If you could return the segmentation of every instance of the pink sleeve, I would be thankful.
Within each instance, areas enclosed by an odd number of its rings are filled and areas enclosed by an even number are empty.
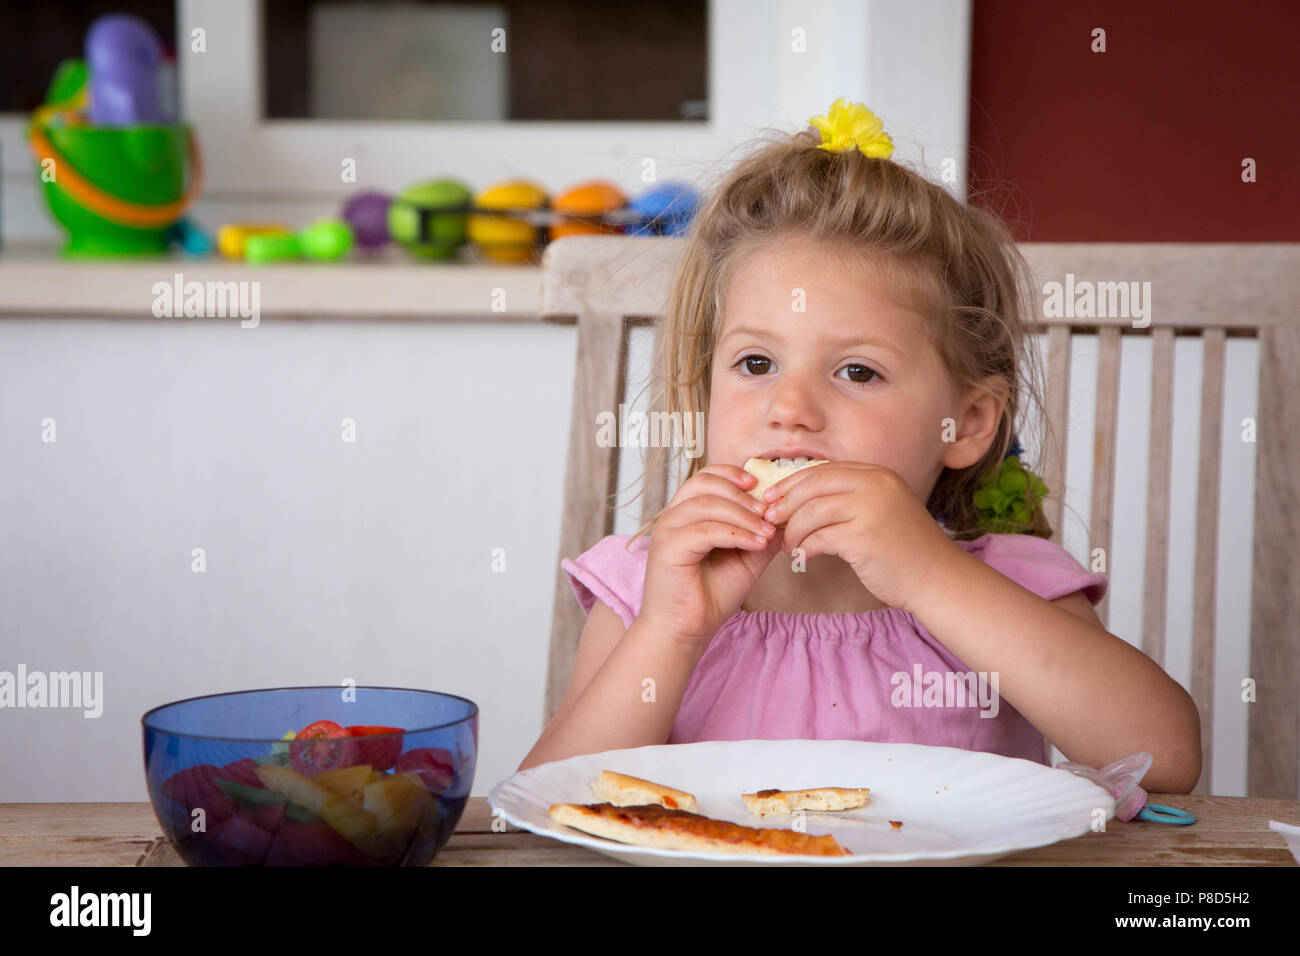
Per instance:
[[[1039,537],[1022,534],[988,534],[972,541],[957,541],[957,545],[1021,586],[1047,600],[1055,600],[1081,590],[1094,606],[1103,598],[1108,588],[1108,580],[1103,573],[1089,571],[1059,545]]]
[[[641,608],[646,560],[648,552],[648,539],[645,535],[628,545],[630,535],[609,535],[574,560],[563,559],[560,566],[568,574],[573,591],[584,611],[589,614],[597,598],[601,600],[617,613],[626,626],[630,627]]]

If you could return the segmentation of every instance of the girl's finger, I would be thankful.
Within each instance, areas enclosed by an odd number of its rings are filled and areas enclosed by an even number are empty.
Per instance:
[[[753,487],[757,481],[757,478],[739,467],[728,463],[717,463],[705,466],[698,474],[713,474],[730,482],[743,489],[748,489]]]
[[[732,500],[754,513],[761,514],[767,504],[759,501],[737,486],[732,478],[712,472],[700,472],[682,485],[674,496],[672,504],[677,505],[689,500],[709,493]],[[751,478],[755,477],[746,473],[746,477]]]
[[[806,481],[814,477],[814,472],[818,483],[825,482],[823,475],[828,474],[843,474],[843,468],[838,465],[834,472],[831,465],[821,465],[801,469],[785,476],[770,486],[764,493],[764,499],[770,502],[784,497],[788,498],[794,490],[798,488]],[[839,486],[833,484],[832,488]]]
[[[791,540],[802,534],[806,535],[822,527],[826,527],[847,520],[852,516],[852,497],[845,495],[832,495],[805,500],[801,505],[786,499],[776,502],[763,517],[773,524],[784,528],[787,540]],[[772,513],[773,517],[767,518],[767,513]],[[791,527],[792,520],[797,527]]]
[[[721,498],[709,495],[695,500],[704,503],[702,514],[711,515],[768,536],[775,529],[774,525],[764,520],[760,511],[752,506],[758,502],[746,501],[738,501],[728,498]]]
[[[842,521],[829,521],[813,527],[808,531],[796,530],[795,535],[790,535],[788,525],[783,531],[786,540],[791,542],[791,553],[796,549],[803,549],[805,559],[835,552],[836,531],[831,530],[848,523],[846,519]]]
[[[755,476],[746,471],[741,467],[728,463],[719,463],[708,467],[718,469],[719,473],[743,487],[750,487],[758,480]]]
[[[689,555],[701,560],[716,548],[731,549],[761,550],[767,547],[770,538],[749,531],[724,521],[708,519],[690,525],[681,530],[684,536],[682,546]]]
[[[771,523],[765,522],[761,516],[747,504],[709,494],[689,499],[674,508],[671,514],[666,514],[666,527],[684,527],[710,519],[721,520],[747,530],[751,533],[763,535],[765,541],[776,529]]]

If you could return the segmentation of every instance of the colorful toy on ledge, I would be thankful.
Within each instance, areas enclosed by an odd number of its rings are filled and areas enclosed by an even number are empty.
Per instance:
[[[224,257],[243,260],[253,264],[297,260],[304,257],[318,261],[339,261],[346,257],[354,242],[353,228],[345,221],[324,216],[300,231],[294,232],[284,225],[273,223],[237,223],[224,225],[218,232],[217,247]]]
[[[590,234],[681,235],[688,228],[698,201],[695,191],[680,183],[668,183],[650,190],[630,202],[614,184],[601,180],[580,183],[549,201],[543,187],[529,180],[505,180],[474,194],[463,181],[447,177],[415,183],[394,197],[374,190],[361,191],[344,202],[339,220],[322,220],[295,235],[286,224],[235,223],[221,228],[218,245],[223,256],[255,262],[287,261],[306,257],[335,262],[353,245],[364,254],[375,253],[393,240],[415,259],[446,261],[456,258],[467,242],[495,263],[536,263],[545,244],[565,236]],[[350,228],[352,241],[348,243],[343,226]]]
[[[193,132],[165,107],[176,99],[162,88],[167,76],[161,40],[143,20],[124,13],[98,17],[86,32],[85,59],[67,59],[60,64],[47,92],[46,102],[34,112],[26,134],[52,215],[70,234],[63,252],[65,256],[127,256],[163,254],[172,242],[180,242],[187,251],[200,253],[209,246],[199,228],[184,220],[184,212],[198,194],[202,177],[201,160]]]
[[[494,215],[481,212],[469,215],[467,226],[468,238],[490,259],[504,263],[533,263],[538,259],[539,229],[523,218],[512,218],[508,215]],[[481,210],[499,210],[522,209],[533,211],[545,208],[547,200],[545,190],[535,183],[523,180],[509,180],[482,190],[474,199],[474,205]]]
[[[618,187],[608,181],[592,180],[573,186],[557,195],[551,203],[551,210],[561,216],[548,227],[548,240],[553,241],[568,236],[582,235],[619,234],[623,232],[623,223],[617,221],[615,214],[627,204],[627,198]]]
[[[90,123],[96,126],[160,125],[175,121],[175,117],[163,117],[159,70],[163,59],[162,42],[146,23],[130,15],[112,14],[96,18],[86,33],[85,46],[90,92],[88,104]]]
[[[393,197],[379,191],[365,191],[349,198],[344,204],[341,213],[341,218],[350,225],[353,231],[357,247],[364,252],[372,252],[383,248],[390,240],[388,228],[388,212]]]
[[[416,258],[442,260],[453,258],[467,239],[466,211],[471,195],[469,188],[458,180],[446,178],[413,184],[394,198],[387,211],[387,225],[390,236]]]
[[[613,234],[678,236],[687,232],[699,202],[697,193],[685,183],[667,182],[629,200],[615,184],[601,179],[578,183],[549,200],[543,188],[530,180],[506,180],[472,195],[467,184],[447,177],[415,184],[402,192],[387,206],[387,233],[417,259],[452,260],[467,241],[490,260],[503,263],[536,263],[545,244],[570,235]],[[361,213],[355,206],[345,205],[344,217],[354,222]],[[370,195],[369,203],[381,202],[382,194],[362,194],[348,201],[351,205]],[[384,244],[376,239],[373,248]]]

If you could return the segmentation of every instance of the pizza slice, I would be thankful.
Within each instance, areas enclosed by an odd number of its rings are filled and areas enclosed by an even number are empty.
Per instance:
[[[830,460],[802,458],[772,460],[759,458],[749,458],[743,466],[744,471],[754,475],[758,479],[754,487],[746,493],[759,500],[763,500],[763,493],[770,487],[787,476],[805,468],[828,463]]]
[[[592,782],[592,790],[600,800],[618,806],[627,806],[657,804],[666,808],[698,812],[698,804],[695,795],[639,778],[604,769],[598,779]]]
[[[830,811],[853,809],[867,804],[869,788],[847,788],[826,787],[793,791],[770,789],[742,795],[742,799],[750,812],[761,816],[770,813],[790,813],[796,810]]]
[[[775,855],[850,856],[830,835],[816,836],[785,829],[752,828],[658,805],[616,807],[608,803],[586,805],[554,804],[549,807],[549,816],[558,823],[601,837],[632,845],[699,852]]]

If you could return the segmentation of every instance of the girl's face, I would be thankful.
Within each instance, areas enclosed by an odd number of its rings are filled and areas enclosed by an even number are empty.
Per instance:
[[[805,239],[750,254],[734,272],[725,296],[725,311],[712,363],[707,445],[709,462],[742,465],[751,457],[773,457],[790,450],[834,461],[852,461],[887,466],[899,474],[924,503],[945,466],[959,469],[979,461],[994,437],[1002,405],[997,399],[977,393],[960,396],[925,334],[925,317],[894,301],[877,279]],[[945,435],[945,418],[954,420]]]

